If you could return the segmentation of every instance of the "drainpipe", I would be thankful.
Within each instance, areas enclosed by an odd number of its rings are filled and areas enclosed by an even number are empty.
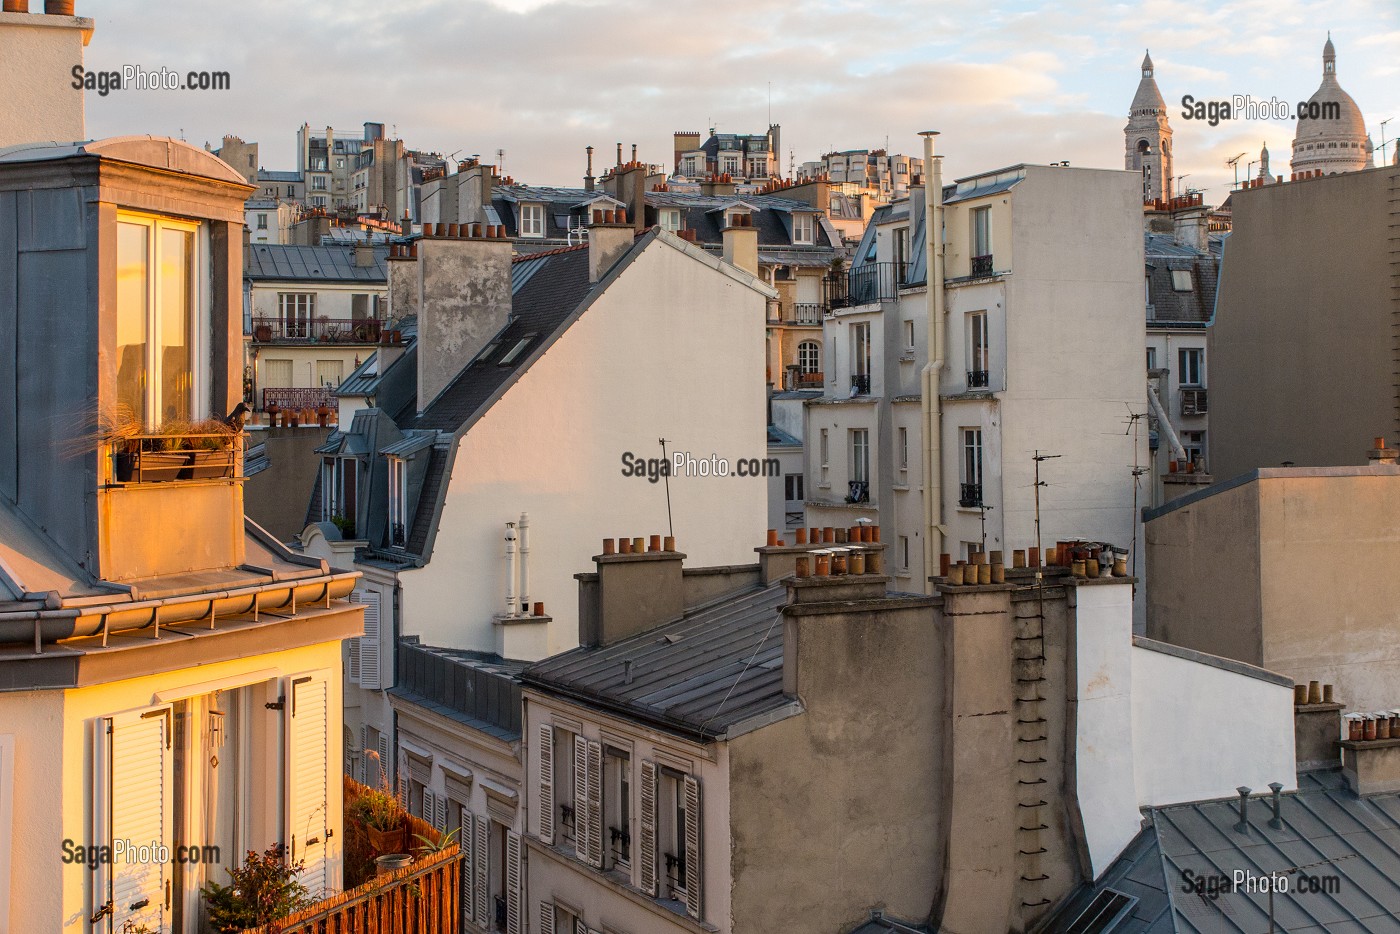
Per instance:
[[[934,141],[937,131],[924,131],[925,193],[925,233],[927,300],[928,362],[922,373],[922,409],[924,444],[923,469],[926,540],[924,551],[924,579],[922,588],[927,592],[931,586],[928,579],[936,575],[937,562],[943,546],[943,514],[941,444],[942,417],[940,392],[941,374],[944,364],[944,288],[942,243],[941,157],[934,156]]]
[[[516,522],[506,522],[507,527],[505,535],[507,566],[507,589],[505,605],[505,617],[510,618],[515,616],[517,605],[515,587],[517,575]]]
[[[529,522],[527,513],[521,513],[519,525],[520,588],[520,603],[528,613],[530,605],[529,569],[528,561],[529,557]]]
[[[1181,462],[1187,460],[1187,456],[1154,386],[1149,383],[1147,387],[1149,404],[1161,427],[1166,435],[1174,458]]]

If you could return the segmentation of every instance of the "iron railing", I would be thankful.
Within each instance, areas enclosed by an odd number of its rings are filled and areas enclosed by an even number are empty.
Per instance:
[[[959,506],[966,508],[977,508],[983,506],[982,495],[982,485],[979,483],[962,483],[960,486],[960,495]]]
[[[210,479],[228,479],[237,476],[242,447],[240,436],[230,433],[209,433],[170,435],[155,434],[131,436],[111,442],[113,477],[118,484]]]
[[[871,379],[869,374],[856,374],[851,377],[851,385],[856,395],[868,395],[871,390]]]
[[[849,481],[848,486],[848,490],[847,503],[869,503],[869,485],[867,481]]]
[[[898,289],[907,282],[908,263],[883,262],[879,263],[865,263],[846,271],[829,273],[823,280],[824,304],[832,308],[848,307],[894,300],[898,297]]]
[[[967,386],[970,388],[986,388],[989,384],[989,370],[971,370],[967,372]]]
[[[971,277],[975,278],[992,276],[994,274],[993,269],[993,255],[989,255],[975,256],[971,258]]]
[[[376,318],[352,319],[342,319],[325,317],[255,317],[251,320],[254,343],[331,343],[374,344],[379,342],[383,323]]]
[[[823,305],[816,303],[795,303],[792,307],[791,323],[813,325],[821,325],[823,316]]]
[[[406,540],[406,535],[404,523],[393,523],[391,527],[391,532],[390,545],[393,547],[404,547]]]
[[[308,409],[313,410],[323,406],[332,407],[333,400],[332,389],[328,387],[312,388],[264,388],[263,393],[263,410],[273,406],[281,410],[303,411]]]

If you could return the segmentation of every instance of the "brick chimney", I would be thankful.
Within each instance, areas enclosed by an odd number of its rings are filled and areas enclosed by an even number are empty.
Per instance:
[[[588,248],[589,256],[589,282],[594,283],[602,279],[632,245],[635,239],[633,226],[629,223],[625,211],[595,210],[589,228]]]
[[[462,236],[458,225],[436,224],[432,235],[417,240],[418,324],[418,410],[426,408],[506,324],[512,309],[511,271],[512,245],[497,226],[486,228],[479,224],[465,225],[473,236]],[[480,236],[489,229],[498,236]]]
[[[722,231],[723,247],[723,257],[725,261],[756,276],[758,275],[758,238],[757,229],[752,226],[752,215],[745,213],[732,213],[730,217],[731,223]]]
[[[580,582],[579,641],[583,646],[605,646],[678,618],[684,611],[683,553],[675,551],[673,539],[653,535],[648,538],[605,540],[603,554],[593,556],[596,573],[575,575]]]
[[[83,66],[83,51],[91,39],[94,23],[90,18],[75,16],[73,0],[44,0],[42,13],[37,10],[40,0],[4,0],[0,21],[0,48],[4,48],[7,67],[0,68],[0,148],[39,141],[77,141],[87,139],[84,104],[85,93],[72,88],[74,66]]]

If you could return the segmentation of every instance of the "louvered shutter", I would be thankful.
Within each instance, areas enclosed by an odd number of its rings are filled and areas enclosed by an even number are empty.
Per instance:
[[[474,885],[477,923],[488,930],[493,920],[489,894],[490,862],[489,852],[490,834],[490,819],[484,816],[477,815],[474,822],[476,877]]]
[[[474,816],[464,807],[460,807],[460,850],[464,857],[461,863],[461,873],[459,893],[461,928],[464,933],[467,926],[475,921],[475,873]]]
[[[111,781],[106,842],[111,847],[116,840],[128,841],[135,846],[172,845],[173,757],[171,747],[171,712],[169,707],[108,719],[107,772]],[[132,927],[145,925],[156,931],[165,931],[170,918],[168,901],[169,865],[158,860],[136,863],[116,854],[110,868],[110,897],[113,908],[112,930],[119,930],[129,922]]]
[[[576,856],[580,861],[591,862],[590,845],[588,795],[588,742],[584,737],[576,735],[574,741],[573,771],[574,775],[574,837]]]
[[[542,842],[550,846],[554,841],[554,770],[553,727],[549,724],[542,724],[539,728],[538,774],[539,790],[539,837]]]
[[[589,861],[594,867],[601,868],[603,864],[602,778],[603,759],[601,742],[589,741],[588,746],[588,764],[587,785],[588,799]]]
[[[684,780],[685,849],[686,869],[686,911],[695,920],[700,920],[702,907],[701,897],[702,881],[701,865],[700,800],[700,785],[693,776],[687,775]]]
[[[346,677],[347,683],[359,685],[361,678],[361,659],[360,636],[345,640],[347,663],[347,672]]]
[[[644,759],[641,764],[641,773],[639,831],[640,836],[637,849],[637,857],[641,865],[641,887],[648,896],[656,897],[658,887],[657,860],[657,769],[655,763]]]
[[[584,922],[581,918],[575,920],[575,934],[589,934],[588,930]]]
[[[544,901],[539,904],[539,934],[556,934],[555,907],[552,902]]]
[[[437,799],[437,806],[438,814],[437,825],[439,830],[446,834],[448,828],[449,812],[449,801],[447,795],[439,795]]]
[[[525,934],[523,897],[524,889],[521,837],[517,832],[507,830],[506,835],[506,864],[505,868],[506,896],[506,934]]]
[[[436,797],[435,793],[425,788],[422,794],[422,814],[418,815],[424,822],[434,826],[436,825]]]
[[[317,898],[328,888],[327,844],[329,824],[329,774],[327,717],[329,697],[329,684],[323,675],[298,677],[292,680],[286,714],[286,751],[288,800],[285,806],[288,822],[285,838],[288,842],[291,862],[305,861],[305,870],[297,879]]]
[[[359,683],[363,688],[378,690],[381,686],[380,670],[381,638],[381,594],[376,591],[361,591],[359,601],[364,604],[364,634],[357,639],[359,647]]]
[[[400,749],[397,756],[396,785],[396,796],[400,805],[406,812],[409,808],[409,776],[408,757],[404,750]]]
[[[356,743],[353,729],[347,725],[343,725],[342,734],[343,760],[343,771],[346,776],[355,777],[355,770]]]
[[[376,772],[375,787],[387,790],[389,783],[388,763],[389,749],[389,742],[387,734],[382,733],[378,734],[378,749],[379,755]]]
[[[356,780],[363,784],[368,781],[369,769],[367,765],[368,755],[367,732],[367,726],[361,725],[359,733],[358,760]]]

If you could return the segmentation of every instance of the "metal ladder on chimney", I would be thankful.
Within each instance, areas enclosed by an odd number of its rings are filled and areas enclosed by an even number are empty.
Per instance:
[[[1044,691],[1046,660],[1045,652],[1043,602],[1037,601],[1018,604],[1029,613],[1015,615],[1014,659],[1015,689],[1015,736],[1017,791],[1017,868],[1027,896],[1020,901],[1023,911],[1049,907],[1051,901],[1041,893],[1049,877],[1043,870],[1042,855],[1046,853],[1048,810],[1050,806],[1046,799],[1048,735]]]

